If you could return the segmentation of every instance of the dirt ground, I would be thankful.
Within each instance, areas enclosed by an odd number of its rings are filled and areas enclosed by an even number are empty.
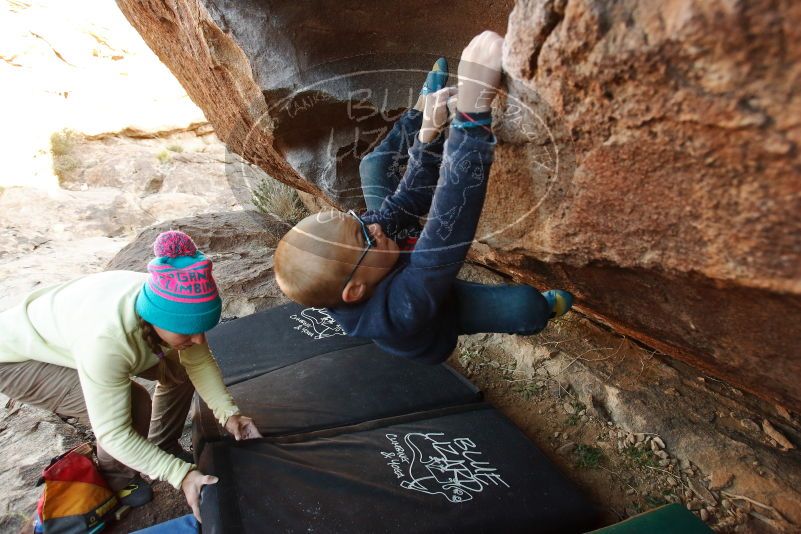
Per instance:
[[[191,513],[190,509],[186,503],[182,492],[174,488],[166,482],[158,481],[153,486],[154,498],[151,503],[133,510],[121,521],[113,525],[106,532],[117,534],[122,534],[136,531],[151,526]]]
[[[629,433],[592,413],[571,389],[555,378],[519,369],[516,360],[506,351],[500,349],[483,335],[462,338],[460,346],[448,363],[469,379],[484,392],[485,399],[507,416],[576,484],[581,488],[598,509],[605,524],[612,524],[668,503],[682,503],[717,532],[762,532],[760,525],[751,523],[745,530],[742,526],[749,518],[750,504],[713,496],[700,481],[705,475],[692,463],[674,458],[665,451],[664,442],[657,435]],[[647,350],[614,333],[605,333],[603,340],[595,339],[589,349],[576,313],[557,321],[537,337],[536,345],[548,350],[556,348],[592,359],[614,359],[641,358],[643,371],[647,370]]]

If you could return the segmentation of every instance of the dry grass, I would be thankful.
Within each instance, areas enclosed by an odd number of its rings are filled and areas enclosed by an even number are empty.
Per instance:
[[[75,144],[79,139],[79,135],[73,131],[68,129],[64,129],[60,131],[52,133],[50,137],[50,147],[53,163],[52,165],[54,174],[58,177],[60,181],[64,180],[67,174],[73,171],[79,167],[80,163],[72,154]]]
[[[271,214],[282,220],[291,224],[296,223],[309,214],[295,189],[272,178],[267,177],[252,191],[252,201],[255,207],[260,211],[264,213]]]
[[[156,158],[161,164],[165,164],[170,162],[172,158],[170,152],[167,150],[161,150],[160,152],[156,154]]]
[[[52,133],[50,137],[51,151],[54,157],[59,156],[64,156],[69,155],[73,148],[78,136],[75,132],[69,129],[64,129],[60,131]]]

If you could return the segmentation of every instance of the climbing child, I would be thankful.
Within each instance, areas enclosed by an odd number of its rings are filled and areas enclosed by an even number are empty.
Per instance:
[[[491,129],[491,103],[499,86],[503,39],[491,31],[475,36],[461,55],[456,111],[445,142],[442,130],[448,119],[448,102],[453,100],[454,90],[446,88],[447,66],[441,58],[429,74],[416,107],[405,113],[378,147],[361,162],[360,171],[368,212],[360,216],[352,212],[324,212],[305,218],[284,236],[275,253],[276,281],[289,298],[305,305],[330,308],[330,313],[349,335],[370,338],[387,353],[429,363],[439,363],[448,357],[456,345],[458,335],[485,332],[535,334],[544,328],[550,318],[562,315],[572,306],[571,294],[557,289],[541,293],[526,285],[491,286],[460,281],[456,278],[474,237],[483,204],[495,142]],[[419,219],[428,216],[421,232]],[[402,180],[399,171],[406,166]]]
[[[252,420],[239,414],[208,348],[204,333],[219,322],[222,305],[212,273],[212,264],[185,233],[174,231],[159,234],[154,246],[156,258],[148,264],[148,273],[114,271],[91,274],[56,286],[39,289],[26,296],[20,304],[0,313],[0,392],[16,400],[66,416],[75,417],[91,427],[96,437],[99,468],[111,489],[117,492],[122,504],[136,507],[152,499],[152,490],[139,473],[165,481],[182,490],[196,517],[201,487],[217,480],[196,470],[190,455],[178,444],[195,388],[219,421],[237,439],[261,436]],[[144,387],[131,380],[133,375],[157,381],[153,401]]]

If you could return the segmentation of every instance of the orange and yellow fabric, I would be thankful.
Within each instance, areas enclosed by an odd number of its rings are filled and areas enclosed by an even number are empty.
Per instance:
[[[75,533],[98,532],[103,529],[118,504],[117,496],[108,486],[91,458],[92,450],[90,444],[83,444],[54,459],[44,471],[39,483],[45,486],[37,506],[37,516],[43,532]]]

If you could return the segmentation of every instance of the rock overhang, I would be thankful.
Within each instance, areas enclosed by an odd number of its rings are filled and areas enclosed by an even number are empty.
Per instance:
[[[691,0],[672,2],[548,1],[470,2],[450,4],[446,15],[424,2],[398,3],[185,0],[167,8],[120,0],[120,7],[205,112],[229,147],[277,178],[340,207],[359,206],[358,161],[413,97],[426,69],[440,53],[449,58],[454,73],[459,51],[473,34],[488,27],[507,35],[505,96],[498,103],[495,126],[499,141],[488,196],[472,258],[525,282],[571,289],[583,311],[664,352],[764,397],[800,410],[801,355],[796,346],[801,333],[801,168],[797,146],[801,130],[791,118],[801,112],[801,97],[792,81],[799,76],[799,6],[739,5]],[[520,113],[530,130],[521,130]]]

